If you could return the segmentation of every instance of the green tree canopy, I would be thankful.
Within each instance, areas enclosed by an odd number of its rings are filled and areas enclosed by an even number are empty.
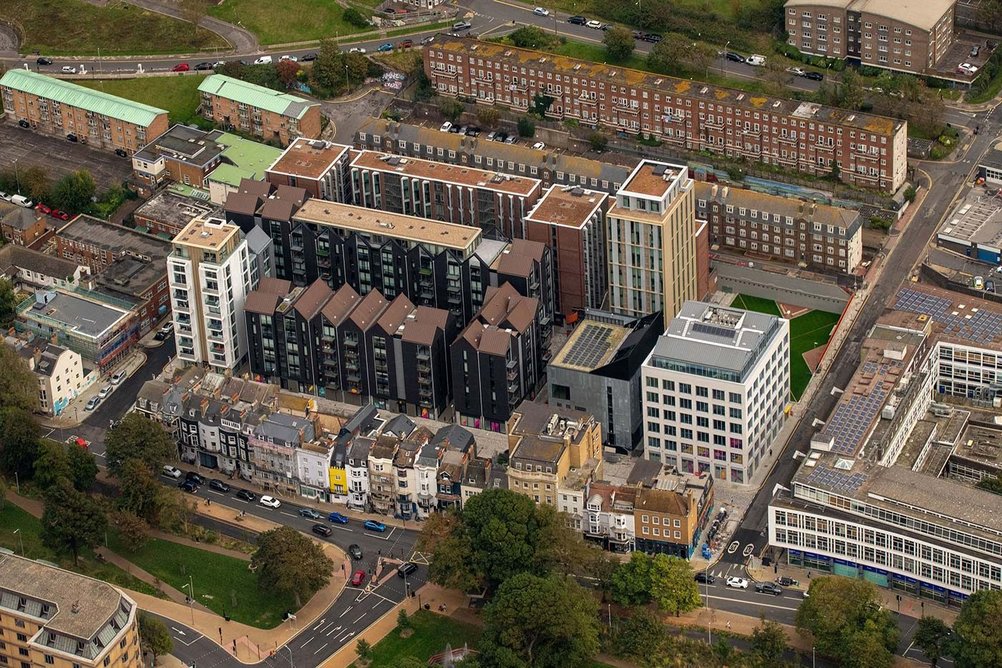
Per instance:
[[[651,597],[661,610],[678,615],[700,607],[702,600],[689,562],[677,557],[658,554],[651,560],[650,575],[650,591]]]
[[[11,281],[4,277],[0,277],[0,327],[7,328],[12,325],[17,316],[16,309],[18,302],[14,287]],[[15,358],[17,354],[5,344],[4,348],[8,348]]]
[[[81,491],[88,491],[93,487],[98,471],[98,467],[94,455],[87,449],[70,444],[67,448],[67,458],[70,470],[70,478],[76,488]]]
[[[650,70],[666,74],[680,74],[684,71],[686,63],[685,59],[687,51],[692,48],[692,40],[680,33],[670,32],[664,35],[662,40],[654,45],[647,56],[647,65]]]
[[[148,419],[136,412],[131,412],[106,434],[106,459],[109,471],[116,476],[120,475],[125,462],[132,458],[142,462],[154,475],[158,475],[163,465],[177,455],[177,448],[161,425]]]
[[[913,640],[916,646],[920,648],[929,660],[933,668],[937,666],[939,659],[949,654],[949,643],[952,629],[938,617],[924,616],[919,620]]]
[[[668,635],[664,624],[653,612],[646,608],[636,608],[630,617],[618,625],[613,644],[616,654],[628,658],[641,661],[659,654]]]
[[[38,453],[34,465],[33,479],[44,491],[60,480],[71,480],[71,470],[66,451],[65,445],[48,439],[42,439],[39,444]]]
[[[32,411],[38,406],[37,393],[37,380],[25,362],[13,348],[5,345],[0,345],[0,368],[3,372],[0,376],[0,409],[11,407],[28,411]],[[10,286],[10,282],[5,279],[0,279],[0,297],[2,297],[2,289],[4,284]]]
[[[33,416],[26,410],[16,407],[0,408],[0,469],[9,475],[17,475],[20,480],[30,479],[34,471],[34,464],[38,454],[40,432]],[[33,378],[31,388],[38,387]]]
[[[535,124],[527,118],[523,116],[518,119],[517,124],[517,131],[519,136],[525,138],[530,138],[534,136],[535,132]]]
[[[90,173],[85,170],[77,170],[61,178],[55,185],[50,196],[50,200],[55,207],[71,213],[78,213],[84,211],[89,207],[96,192],[96,184]]]
[[[143,650],[153,655],[155,664],[158,657],[169,654],[173,649],[173,641],[168,628],[164,622],[141,610],[138,617],[140,641],[140,645]]]
[[[256,569],[259,587],[267,591],[274,591],[280,595],[294,597],[297,607],[301,605],[330,581],[334,565],[317,543],[290,527],[281,527],[259,535],[257,551],[252,555],[251,562]]]
[[[536,668],[569,668],[588,666],[599,649],[599,628],[597,604],[594,598],[571,579],[555,574],[542,577],[529,573],[519,573],[504,581],[493,600],[484,609],[484,632],[480,646],[484,665],[518,665]]]
[[[104,511],[93,498],[75,489],[69,480],[62,479],[46,491],[42,521],[42,541],[54,550],[71,552],[76,564],[81,550],[95,546],[103,539],[107,526],[107,521]]]
[[[635,48],[635,41],[632,31],[627,27],[615,26],[606,31],[603,40],[609,59],[614,62],[620,62],[626,60],[632,55]]]
[[[954,637],[951,649],[951,655],[958,667],[971,668],[985,668],[1002,666],[1002,598],[1002,590],[981,590],[972,594],[964,603],[953,627]]]
[[[772,620],[767,620],[763,615],[759,626],[752,630],[751,645],[752,654],[761,660],[764,666],[780,665],[784,654],[788,648],[788,642],[786,634],[781,625]]]
[[[612,574],[611,583],[611,596],[614,601],[623,605],[643,605],[651,601],[651,557],[645,553],[638,551],[633,551],[630,556],[630,560],[619,565]]]
[[[551,47],[558,41],[557,37],[537,26],[522,26],[508,35],[508,39],[514,46],[522,48],[541,49]]]

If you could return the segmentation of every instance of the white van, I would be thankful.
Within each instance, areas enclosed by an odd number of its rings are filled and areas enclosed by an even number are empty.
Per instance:
[[[272,56],[266,55],[258,58],[254,61],[254,65],[272,64],[273,60]]]
[[[34,207],[34,203],[28,198],[21,195],[14,195],[10,197],[10,202],[16,205],[29,209]]]
[[[766,57],[758,54],[752,54],[746,58],[746,63],[753,66],[764,66],[766,61]]]

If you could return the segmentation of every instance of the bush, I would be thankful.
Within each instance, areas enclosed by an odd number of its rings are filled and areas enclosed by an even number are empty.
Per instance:
[[[916,198],[917,192],[914,186],[909,186],[904,193],[904,199],[910,203],[914,202]]]
[[[608,139],[603,133],[595,132],[589,136],[588,140],[593,150],[600,152],[606,148],[608,144]]]
[[[344,11],[343,16],[344,21],[354,26],[361,28],[370,27],[370,20],[357,9],[353,7],[349,7]]]
[[[532,121],[525,117],[519,117],[517,124],[517,129],[518,135],[524,138],[530,138],[534,136],[535,132],[535,126]]]
[[[892,221],[886,218],[879,216],[872,216],[869,221],[871,228],[881,230],[889,230],[892,224]]]

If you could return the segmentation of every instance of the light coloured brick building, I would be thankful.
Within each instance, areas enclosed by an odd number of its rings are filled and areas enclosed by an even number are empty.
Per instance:
[[[298,137],[317,138],[321,131],[321,115],[319,103],[215,73],[205,78],[199,86],[202,116],[220,125],[225,129],[235,129],[285,147]]]

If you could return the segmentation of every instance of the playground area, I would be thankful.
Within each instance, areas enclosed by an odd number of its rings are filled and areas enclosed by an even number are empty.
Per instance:
[[[811,309],[795,305],[779,303],[772,300],[738,293],[734,298],[731,305],[737,308],[784,317],[790,321],[790,337],[791,395],[794,400],[799,400],[813,375],[816,371],[833,330],[840,318],[840,314]]]

